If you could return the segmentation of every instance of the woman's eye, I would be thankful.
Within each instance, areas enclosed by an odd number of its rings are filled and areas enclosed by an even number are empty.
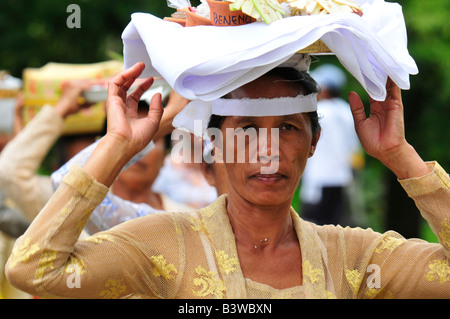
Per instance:
[[[243,127],[242,126],[242,130],[246,131],[250,129],[255,129],[256,131],[256,129],[255,125],[248,125]]]
[[[295,129],[295,127],[293,125],[289,124],[283,124],[280,128],[280,129],[289,131]]]

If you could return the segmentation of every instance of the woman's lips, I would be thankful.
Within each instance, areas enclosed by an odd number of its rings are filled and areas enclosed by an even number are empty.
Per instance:
[[[271,184],[276,183],[285,178],[285,176],[281,174],[276,173],[274,174],[256,174],[251,177],[255,179],[259,182],[261,182],[267,184]]]

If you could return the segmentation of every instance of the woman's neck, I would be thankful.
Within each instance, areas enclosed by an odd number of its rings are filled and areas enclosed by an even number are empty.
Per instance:
[[[243,276],[253,281],[265,284],[277,289],[284,289],[299,286],[303,284],[301,248],[290,212],[290,203],[271,207],[260,207],[247,202],[238,200],[229,194],[227,198],[227,212],[235,237],[237,252]],[[279,277],[280,272],[284,275]]]
[[[124,185],[117,179],[112,188],[112,193],[126,200],[136,203],[145,203],[156,209],[162,210],[164,209],[162,201],[160,194],[153,192],[151,187],[146,186],[138,187],[131,189],[125,185]]]
[[[237,196],[228,195],[227,200],[227,213],[237,242],[244,245],[252,245],[254,248],[270,246],[275,247],[287,241],[293,240],[297,240],[293,223],[290,211],[290,202],[278,205],[270,206],[259,206],[249,202]]]

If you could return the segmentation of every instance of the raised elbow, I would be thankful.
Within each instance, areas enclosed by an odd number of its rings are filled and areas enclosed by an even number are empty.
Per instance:
[[[28,293],[33,294],[33,272],[25,269],[22,265],[16,264],[18,265],[12,265],[11,256],[6,265],[5,270],[5,274],[8,281],[11,285],[20,290]]]

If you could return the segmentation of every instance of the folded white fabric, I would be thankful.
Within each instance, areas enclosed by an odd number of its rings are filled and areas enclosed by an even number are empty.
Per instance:
[[[140,61],[147,64],[142,76],[162,76],[176,92],[190,100],[212,101],[241,86],[257,78],[287,60],[300,50],[321,39],[336,56],[342,64],[359,82],[374,100],[384,100],[386,95],[385,85],[388,76],[402,89],[410,89],[409,76],[418,72],[415,62],[408,52],[406,30],[401,5],[394,3],[388,3],[381,0],[359,0],[365,14],[361,17],[355,14],[334,14],[315,16],[295,16],[276,21],[268,25],[262,21],[242,26],[224,27],[205,26],[183,27],[173,22],[165,21],[150,14],[136,13],[132,15],[131,21],[122,34],[125,69]]]

